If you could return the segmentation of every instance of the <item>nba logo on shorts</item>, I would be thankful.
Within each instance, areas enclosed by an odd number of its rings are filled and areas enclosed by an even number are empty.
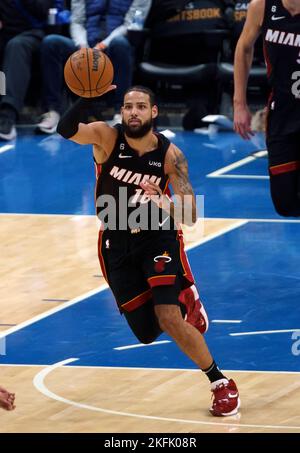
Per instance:
[[[5,95],[6,93],[6,80],[5,73],[1,71],[0,72],[0,95]]]
[[[110,248],[110,242],[108,238],[105,242],[105,248],[108,249]]]

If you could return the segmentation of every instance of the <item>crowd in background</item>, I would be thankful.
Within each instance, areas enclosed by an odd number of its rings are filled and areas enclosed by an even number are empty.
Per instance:
[[[0,68],[6,75],[6,94],[0,97],[0,140],[13,140],[17,134],[17,124],[25,104],[33,102],[43,113],[34,126],[38,133],[50,134],[54,133],[61,114],[65,108],[64,102],[67,89],[63,79],[63,68],[68,57],[78,49],[85,47],[96,47],[107,53],[111,59],[115,69],[114,82],[117,86],[117,91],[106,96],[106,100],[112,112],[111,125],[121,120],[119,114],[124,92],[133,83],[146,84],[138,70],[140,61],[146,58],[159,59],[167,64],[192,65],[211,62],[209,47],[190,41],[185,50],[180,47],[181,37],[189,35],[193,40],[193,34],[200,30],[213,30],[224,29],[228,30],[228,37],[221,56],[217,55],[218,60],[232,62],[235,45],[243,26],[249,1],[239,2],[235,0],[197,0],[192,2],[184,0],[43,0],[0,0]],[[156,48],[149,53],[149,42],[160,35],[172,38],[172,48],[165,48],[163,38],[157,40]],[[140,32],[139,39],[134,38],[134,32]]]

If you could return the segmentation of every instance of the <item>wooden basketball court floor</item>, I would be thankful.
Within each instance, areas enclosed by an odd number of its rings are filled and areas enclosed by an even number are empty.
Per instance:
[[[0,411],[0,433],[30,432],[111,433],[181,433],[300,432],[300,335],[299,220],[279,218],[274,212],[269,195],[265,155],[255,143],[244,144],[232,133],[219,133],[211,135],[177,132],[173,140],[187,154],[191,179],[196,193],[204,196],[204,218],[199,219],[197,227],[185,232],[188,255],[199,289],[210,319],[210,327],[206,339],[219,366],[238,382],[243,406],[238,416],[218,420],[209,414],[210,392],[207,380],[179,350],[169,337],[162,335],[153,345],[140,346],[120,315],[100,273],[97,257],[97,223],[93,213],[93,191],[94,179],[91,149],[70,143],[57,136],[50,137],[20,136],[15,143],[0,145],[0,229],[1,237],[0,276],[0,384],[17,393],[17,409],[11,413]]]

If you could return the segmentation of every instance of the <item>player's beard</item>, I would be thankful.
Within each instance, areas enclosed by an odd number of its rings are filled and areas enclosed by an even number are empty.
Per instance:
[[[141,138],[145,136],[153,127],[153,120],[151,117],[150,119],[146,121],[142,124],[138,126],[130,126],[130,124],[126,124],[123,119],[122,121],[123,129],[124,129],[124,133],[130,138]]]

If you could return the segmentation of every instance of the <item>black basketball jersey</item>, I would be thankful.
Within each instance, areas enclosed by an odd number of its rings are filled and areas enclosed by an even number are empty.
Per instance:
[[[268,76],[272,90],[269,102],[268,135],[271,136],[292,133],[300,129],[300,14],[292,16],[284,6],[281,0],[265,0],[265,8],[264,19],[262,28],[264,40],[264,50]]]
[[[133,233],[143,230],[159,230],[164,226],[164,222],[169,216],[155,205],[145,193],[140,184],[148,179],[159,185],[163,193],[171,196],[168,186],[169,178],[164,172],[165,156],[171,142],[163,135],[157,132],[158,144],[157,148],[148,152],[141,156],[133,149],[128,144],[121,125],[116,125],[118,136],[113,150],[107,161],[101,165],[96,163],[96,209],[98,217],[106,224],[105,229],[128,230]],[[171,217],[167,223],[173,226]]]

